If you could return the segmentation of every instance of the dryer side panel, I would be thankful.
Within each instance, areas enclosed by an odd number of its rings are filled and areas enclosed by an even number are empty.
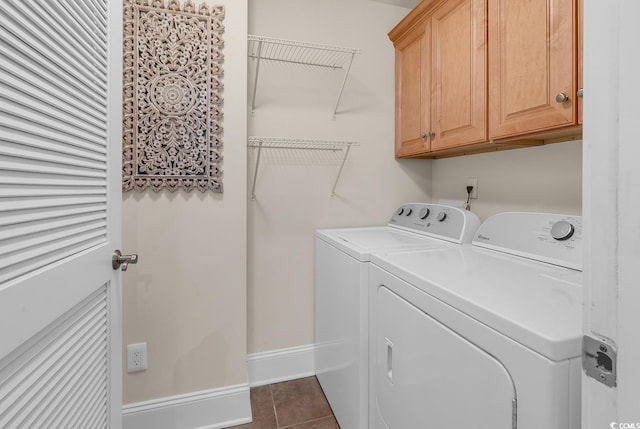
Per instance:
[[[478,429],[512,429],[513,402],[516,397],[513,381],[503,365],[493,357],[386,288],[381,286],[377,291],[376,327],[374,361],[375,405],[376,409],[375,426],[386,429],[460,427]]]
[[[367,427],[368,411],[367,407],[368,393],[368,341],[367,316],[368,300],[365,294],[368,280],[368,263],[359,261],[320,239],[316,239],[315,295],[316,329],[315,371],[318,379],[341,427],[359,429]]]

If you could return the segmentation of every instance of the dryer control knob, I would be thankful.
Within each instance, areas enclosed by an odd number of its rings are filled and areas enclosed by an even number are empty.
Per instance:
[[[566,240],[573,236],[575,230],[574,226],[570,223],[566,221],[562,220],[557,222],[552,226],[551,231],[551,236],[556,240],[561,241]]]
[[[423,220],[427,218],[429,216],[430,212],[429,208],[423,208],[419,213],[419,218]]]
[[[413,212],[414,211],[410,208],[409,207],[406,211],[405,215],[408,216],[410,216]]]
[[[402,207],[397,210],[397,215],[402,215],[404,212],[405,211],[404,208],[402,208]]]
[[[437,216],[437,220],[441,222],[445,220],[447,216],[446,212],[439,212]]]

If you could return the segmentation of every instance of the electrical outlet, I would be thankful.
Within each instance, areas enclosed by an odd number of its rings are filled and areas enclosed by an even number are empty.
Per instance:
[[[131,373],[132,372],[142,371],[147,369],[147,346],[146,342],[144,343],[140,343],[127,345],[127,372]]]
[[[473,190],[472,190],[470,198],[473,199],[477,199],[478,197],[478,180],[477,176],[472,178],[467,178],[466,186],[473,186]],[[466,193],[466,188],[465,191]]]

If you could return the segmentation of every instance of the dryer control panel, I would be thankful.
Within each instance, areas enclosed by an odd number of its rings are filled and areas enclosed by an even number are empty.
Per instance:
[[[479,228],[473,240],[474,245],[557,265],[582,271],[582,253],[583,241],[582,216],[564,215],[543,213],[509,212],[495,215],[486,220]]]
[[[400,206],[392,216],[388,224],[389,226],[446,240],[461,244],[471,243],[473,237],[480,223],[479,219],[474,213],[454,207],[436,204],[424,203],[411,203]]]

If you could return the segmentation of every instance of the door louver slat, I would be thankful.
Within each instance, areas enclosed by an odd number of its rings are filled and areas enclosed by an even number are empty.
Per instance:
[[[46,150],[30,148],[26,149],[25,150],[24,145],[19,145],[8,143],[1,147],[0,148],[0,156],[5,156],[17,158],[24,160],[39,161],[49,164],[70,166],[101,171],[105,171],[104,163],[84,160],[74,156],[64,155],[59,155]]]
[[[0,140],[7,142],[9,144],[18,144],[27,147],[49,151],[49,153],[57,155],[69,155],[73,157],[94,161],[98,161],[102,163],[106,162],[106,156],[102,153],[98,153],[71,145],[67,142],[61,142],[50,139],[44,140],[44,138],[32,132],[27,133],[23,131],[8,129],[0,130]]]
[[[34,123],[57,131],[64,134],[65,136],[74,137],[100,146],[104,141],[106,136],[103,134],[102,136],[87,132],[73,124],[66,123],[59,118],[49,113],[44,113],[38,110],[37,101],[29,97],[29,104],[18,105],[14,99],[10,102],[2,95],[0,98],[0,110],[14,119],[32,124]]]
[[[23,51],[17,50],[15,43],[18,43],[18,39],[7,33],[0,28],[0,53],[5,61],[0,64],[0,68],[9,73],[13,70],[17,69],[37,77],[46,87],[51,89],[53,95],[66,94],[66,98],[73,97],[77,106],[82,107],[88,106],[88,110],[94,109],[104,114],[106,105],[103,99],[97,99],[93,93],[83,86],[79,82],[52,63],[45,58],[38,56],[37,52]]]
[[[90,40],[86,40],[86,34],[69,15],[64,13],[64,10],[52,8],[51,2],[40,0],[32,1],[30,11],[39,17],[40,21],[48,24],[54,27],[54,31],[62,35],[76,48],[76,52],[86,58],[90,58],[93,64],[97,63],[106,67],[106,47],[103,43],[98,50],[97,45]]]
[[[97,98],[101,96],[105,98],[106,86],[106,81],[93,78],[83,65],[75,62],[69,61],[69,57],[65,56],[64,51],[52,44],[41,41],[34,38],[32,33],[28,32],[22,27],[11,21],[5,20],[0,27],[0,36],[11,46],[21,47],[20,51],[32,50],[35,56],[49,63],[53,66],[69,74],[72,78],[84,83],[91,94]],[[13,12],[2,7],[2,3],[0,3],[0,12],[3,14],[10,14]]]
[[[106,2],[97,0],[91,1],[68,0],[53,2],[35,0],[30,2],[10,1],[0,3],[0,53],[8,55],[0,66],[0,237],[4,238],[0,246],[0,282],[9,281],[105,242],[107,233],[106,208],[107,129],[106,92],[108,75],[106,68]]]
[[[104,215],[106,210],[106,205],[102,204],[83,204],[85,205],[68,208],[64,206],[60,207],[49,207],[33,210],[26,214],[0,214],[0,226],[13,225],[24,223],[26,225],[32,222],[43,221],[46,223],[50,220],[52,222],[57,222],[61,218],[73,217],[73,215],[83,215],[87,213],[99,213]]]
[[[106,7],[105,9],[104,20],[99,15],[95,15],[88,11],[88,3],[92,6],[97,6],[96,3],[101,5],[97,7],[101,7],[107,2],[89,2],[62,0],[59,2],[67,13],[89,34],[93,34],[106,45],[106,32],[99,32],[92,28],[92,26],[87,24],[90,22],[95,24],[93,17],[96,18],[104,26],[106,26]]]
[[[108,292],[106,284],[68,312],[26,344],[0,361],[0,427],[7,428],[50,427],[77,427],[106,428],[108,361],[107,357],[108,311]]]
[[[73,39],[51,31],[49,23],[43,22],[38,23],[37,13],[32,10],[38,7],[36,3],[26,2],[2,2],[0,6],[0,10],[8,16],[1,26],[28,45],[64,67],[73,68],[74,76],[83,81],[88,80],[96,87],[106,91],[106,79],[104,73],[100,74],[99,70],[93,69],[88,59],[77,54],[73,45]],[[96,25],[91,25],[94,31],[98,29]],[[38,32],[31,31],[32,28],[39,28]],[[105,55],[106,49],[100,54]],[[103,26],[100,30],[105,31]],[[96,75],[92,75],[95,70]]]
[[[75,33],[69,33],[66,31],[65,20],[60,17],[56,20],[42,12],[41,5],[37,2],[16,2],[11,5],[14,11],[20,13],[19,18],[16,13],[16,18],[23,27],[36,27],[40,29],[42,37],[40,40],[47,39],[48,42],[60,47],[83,68],[88,75],[101,69],[103,73],[106,65],[104,57],[105,51],[100,52],[103,57],[102,61],[96,59],[97,55],[97,51],[90,46],[88,50],[84,49],[86,45],[79,43],[83,35]]]
[[[108,213],[119,209],[108,204],[108,160],[112,160],[121,149],[109,146],[111,132],[121,125],[109,100],[121,75],[107,59],[121,43],[107,32],[107,19],[112,26],[119,14],[116,3],[107,8],[107,0],[0,0],[0,290],[6,298],[3,309],[6,343],[0,358],[0,428],[76,428],[107,429],[113,416],[109,402],[118,402],[109,386],[115,378],[111,334],[117,321],[111,318],[110,291],[113,275],[109,264],[102,273],[93,263],[109,258],[105,244],[112,243],[119,230],[118,224],[110,225]],[[75,280],[68,273],[74,263],[81,273]],[[14,320],[23,328],[6,327]]]
[[[3,388],[6,391],[4,409],[0,409],[0,418],[4,418],[8,423],[12,421],[27,408],[31,408],[31,411],[44,404],[31,404],[20,399],[29,395],[48,397],[55,384],[50,383],[64,376],[65,372],[71,372],[74,367],[70,365],[74,362],[73,358],[91,350],[90,348],[86,348],[86,343],[100,341],[100,337],[91,337],[91,335],[99,335],[101,328],[106,322],[106,318],[102,317],[98,321],[94,322],[91,330],[87,329],[78,329],[77,325],[73,327],[40,354],[13,373]],[[88,314],[94,317],[100,312],[95,310]],[[71,355],[71,359],[64,358]],[[30,416],[25,420],[30,420]]]
[[[4,74],[0,80],[0,90],[4,99],[11,101],[18,101],[25,97],[30,97],[32,100],[32,108],[36,113],[45,115],[54,118],[60,122],[68,124],[91,134],[99,136],[104,136],[106,132],[105,124],[73,106],[68,104],[69,101],[59,100],[46,93],[42,93],[34,87],[33,82],[25,82],[8,74]]]

